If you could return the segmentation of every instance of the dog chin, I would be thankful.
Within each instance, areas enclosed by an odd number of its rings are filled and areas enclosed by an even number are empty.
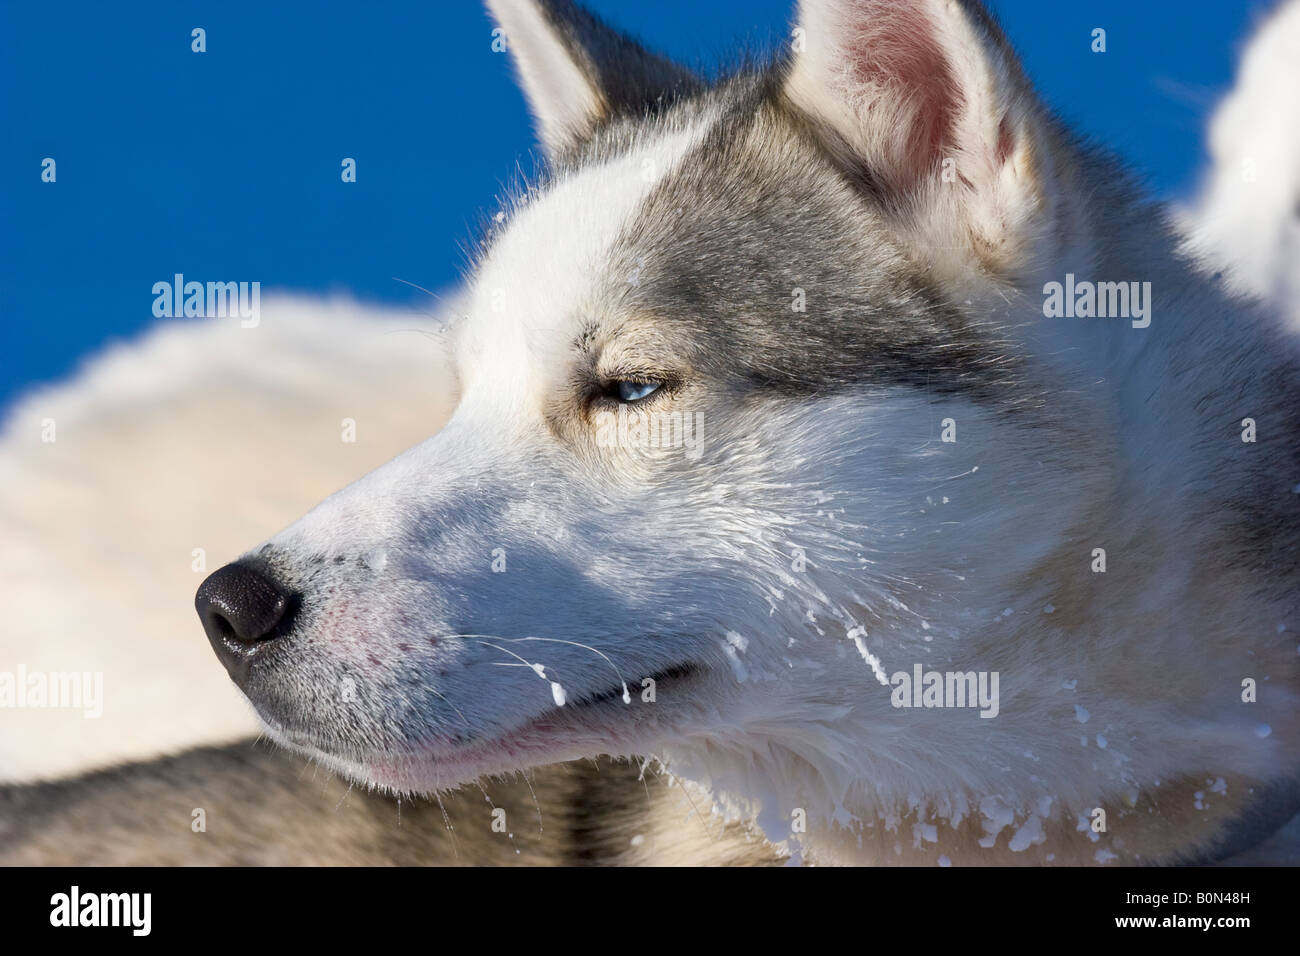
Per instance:
[[[408,748],[341,753],[321,743],[309,732],[287,730],[263,715],[258,717],[267,735],[278,744],[366,787],[402,794],[428,794],[451,789],[490,776],[511,775],[530,768],[599,755],[631,757],[656,753],[663,739],[661,726],[646,727],[627,711],[633,705],[617,701],[602,700],[594,703],[580,703],[534,716],[513,729],[479,739],[454,744],[446,742],[412,743]]]
[[[452,789],[482,777],[520,768],[518,763],[511,765],[503,753],[500,761],[491,760],[491,755],[480,751],[457,753],[457,748],[431,748],[427,751],[383,751],[340,753],[316,741],[309,733],[287,731],[264,717],[259,717],[266,735],[277,744],[364,787],[400,794],[432,793]]]

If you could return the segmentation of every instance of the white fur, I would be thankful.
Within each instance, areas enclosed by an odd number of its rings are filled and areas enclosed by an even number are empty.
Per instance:
[[[1183,218],[1195,244],[1215,267],[1227,266],[1232,281],[1253,295],[1285,303],[1294,321],[1300,325],[1300,111],[1294,98],[1300,87],[1300,2],[1284,3],[1259,27],[1242,56],[1235,86],[1216,110],[1209,131],[1210,164],[1199,196]]]
[[[530,103],[539,137],[548,147],[554,149],[585,129],[602,108],[597,92],[587,81],[578,65],[559,53],[559,40],[535,5],[525,0],[490,0],[487,4],[504,35],[505,40],[523,85],[532,92]]]
[[[307,506],[438,428],[448,415],[455,391],[441,344],[423,334],[435,325],[420,315],[337,300],[267,297],[259,327],[244,330],[236,320],[181,320],[161,323],[136,341],[109,347],[68,382],[32,391],[8,411],[0,442],[0,565],[5,611],[0,629],[1,670],[104,672],[104,715],[92,720],[73,710],[7,709],[0,711],[0,781],[45,779],[246,735],[257,725],[197,631],[191,593],[205,574],[192,570],[192,548],[204,548],[208,572],[240,553],[247,543],[287,523]],[[357,420],[357,443],[340,441],[343,417]],[[41,442],[44,419],[54,419],[56,442]]]

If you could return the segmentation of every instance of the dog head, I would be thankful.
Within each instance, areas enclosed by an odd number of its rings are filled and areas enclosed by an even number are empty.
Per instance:
[[[570,3],[493,0],[549,158],[546,175],[509,198],[483,243],[464,303],[446,332],[459,377],[460,405],[444,430],[335,496],[204,585],[198,604],[214,646],[275,737],[361,780],[401,790],[431,791],[486,774],[598,753],[663,755],[781,815],[800,799],[832,812],[852,786],[901,800],[909,794],[1007,785],[1007,765],[1022,766],[1076,711],[1039,699],[1086,654],[1064,632],[1041,627],[1047,604],[1069,613],[1069,588],[1045,569],[1110,488],[1107,407],[1082,389],[1052,390],[1063,360],[1086,382],[1094,351],[1077,347],[1119,332],[1043,326],[1040,286],[1047,264],[1093,262],[1089,221],[1065,198],[1076,170],[1062,135],[1034,98],[1001,34],[978,5],[940,0],[806,0],[789,50],[774,67],[710,82],[647,52]],[[997,720],[892,707],[889,675],[914,666],[1015,674],[1026,706]]]

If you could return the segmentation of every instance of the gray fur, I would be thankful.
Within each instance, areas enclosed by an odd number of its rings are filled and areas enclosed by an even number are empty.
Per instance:
[[[651,768],[644,773],[626,761],[583,761],[480,782],[432,798],[396,799],[350,785],[324,770],[263,742],[241,741],[47,783],[0,786],[0,866],[337,866],[600,865],[623,863],[769,865],[780,861],[770,846],[733,826],[724,828],[680,810],[684,800]],[[504,810],[507,832],[492,830],[492,810]],[[192,830],[194,809],[206,810],[205,832]],[[655,816],[667,814],[681,823],[666,830]]]

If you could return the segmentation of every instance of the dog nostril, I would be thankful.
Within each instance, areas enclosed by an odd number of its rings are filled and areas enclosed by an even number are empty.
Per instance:
[[[221,637],[233,637],[235,633],[233,628],[227,619],[217,612],[214,611],[209,613],[209,620],[205,622],[207,629],[214,630]]]
[[[264,645],[286,633],[290,628],[300,602],[300,596],[279,583],[262,563],[238,561],[217,570],[200,585],[195,600],[195,607],[210,643],[235,682],[242,686],[247,677],[253,655]]]

